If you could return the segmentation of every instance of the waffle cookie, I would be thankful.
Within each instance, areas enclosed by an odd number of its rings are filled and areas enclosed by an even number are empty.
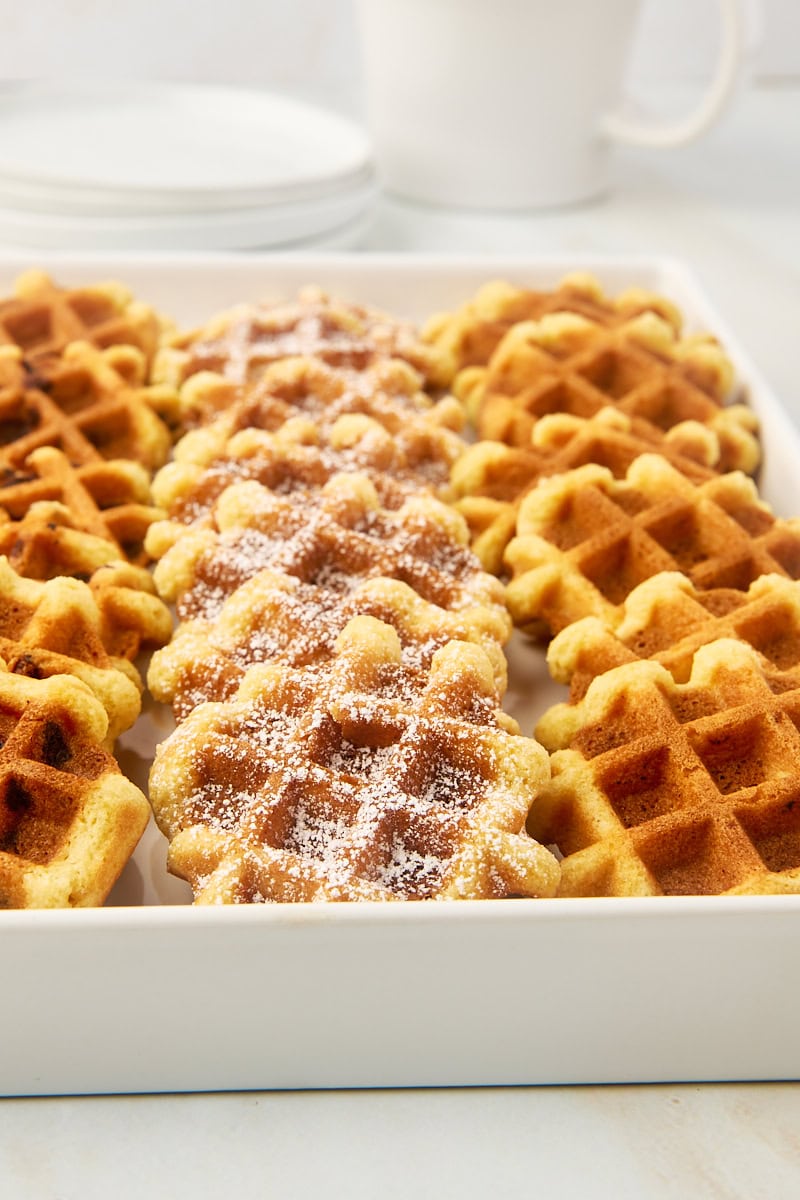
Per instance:
[[[245,304],[212,318],[205,327],[170,338],[157,357],[153,377],[177,386],[202,370],[217,373],[238,384],[257,382],[265,368],[279,360],[298,356],[315,358],[336,367],[359,372],[382,360],[399,359],[409,363],[429,384],[446,386],[450,374],[437,349],[422,343],[413,326],[386,314],[333,296],[316,287],[303,288],[295,300],[283,303]]]
[[[101,703],[81,680],[62,675],[39,679],[7,672],[0,662],[0,908],[92,906],[102,904],[135,847],[149,819],[149,806],[143,794],[119,772],[118,765],[104,747],[108,736],[108,718]]]
[[[406,665],[395,630],[365,615],[348,623],[337,640],[334,660],[324,668],[299,670],[271,665],[251,668],[232,702],[199,706],[159,749],[151,775],[151,798],[158,823],[170,839],[169,869],[190,881],[197,903],[214,903],[367,899],[384,900],[552,895],[560,873],[553,855],[524,834],[525,812],[548,774],[546,754],[532,740],[519,737],[499,709],[491,664],[479,646],[451,641],[435,652],[428,671]]]
[[[150,523],[166,515],[151,503],[149,473],[138,463],[122,459],[90,461],[81,466],[73,466],[63,452],[51,446],[42,446],[28,455],[23,468],[0,467],[0,509],[17,524],[37,505],[47,505],[49,509],[68,513],[72,527],[115,547],[113,557],[140,564],[147,561],[144,549],[144,538]]]
[[[721,471],[740,469],[752,474],[760,462],[756,415],[743,403],[721,407],[732,386],[732,366],[717,343],[711,340],[677,341],[671,325],[649,312],[617,328],[607,329],[573,313],[554,313],[537,322],[523,322],[512,327],[498,347],[486,368],[468,368],[457,377],[453,391],[462,400],[481,437],[526,447],[537,419],[556,411],[586,418],[610,405],[663,433],[687,422],[706,424],[718,440],[719,454],[714,466]]]
[[[137,674],[128,662],[111,656],[105,646],[102,616],[87,585],[77,580],[56,578],[44,583],[22,578],[12,569],[5,557],[0,557],[0,658],[10,673],[36,678],[65,674],[81,679],[102,703],[107,715],[109,742],[133,724],[139,714],[141,685]]]
[[[451,493],[456,509],[465,517],[472,534],[472,547],[488,571],[501,575],[504,551],[516,528],[517,513],[522,499],[540,480],[592,462],[608,468],[616,479],[624,476],[632,462],[643,453],[658,452],[680,472],[696,482],[710,478],[714,473],[709,464],[719,460],[719,441],[708,428],[691,421],[665,435],[655,427],[608,407],[587,419],[563,413],[544,416],[533,426],[531,444],[523,449],[484,439],[468,447],[454,464],[451,473]]]
[[[619,665],[647,658],[664,665],[678,683],[688,678],[695,653],[701,646],[723,638],[735,638],[753,646],[765,678],[776,693],[800,686],[800,583],[778,575],[764,575],[753,581],[746,593],[732,589],[696,590],[686,576],[672,572],[654,576],[633,590],[625,600],[621,623],[613,631],[591,616],[567,626],[548,646],[548,666],[553,679],[570,686],[570,699],[574,703],[584,695],[593,678]]]
[[[551,313],[571,312],[579,314],[600,326],[615,327],[643,313],[654,313],[667,322],[677,334],[681,332],[682,318],[678,309],[666,298],[639,288],[628,289],[616,297],[606,296],[598,280],[589,273],[566,274],[553,290],[535,290],[519,287],[503,280],[494,280],[485,284],[468,301],[455,311],[436,314],[427,321],[422,332],[423,338],[451,362],[453,374],[469,366],[485,366],[509,329],[523,321],[535,321]]]
[[[0,343],[19,347],[30,362],[48,356],[59,356],[70,342],[83,341],[102,349],[121,344],[136,347],[149,363],[156,351],[166,324],[150,307],[132,298],[127,288],[118,282],[99,283],[77,288],[62,288],[40,270],[30,270],[19,276],[14,283],[12,296],[0,300]]]
[[[592,614],[614,629],[620,622],[625,598],[639,583],[665,570],[685,573],[699,591],[728,587],[744,592],[759,575],[775,573],[794,579],[800,578],[800,519],[781,520],[759,499],[753,482],[737,471],[694,485],[659,456],[647,454],[634,461],[623,480],[615,480],[607,469],[589,465],[541,482],[521,503],[516,536],[509,544],[504,561],[513,574],[506,597],[514,622],[533,635],[558,632],[573,621]]]
[[[618,667],[595,679],[578,705],[562,706],[557,719],[548,713],[537,728],[551,751],[552,781],[541,792],[527,822],[534,838],[558,845],[562,854],[560,895],[760,894],[800,891],[800,787],[796,767],[800,750],[800,689],[775,690],[765,676],[759,657],[748,644],[723,638],[697,649],[687,681],[679,683],[657,662],[637,662]]]
[[[472,641],[481,646],[491,662],[499,694],[506,689],[506,660],[501,648],[510,634],[510,620],[499,608],[480,606],[454,613],[423,600],[406,584],[386,578],[368,578],[346,593],[267,570],[259,573],[232,593],[213,620],[198,619],[181,624],[170,644],[153,656],[148,673],[148,686],[155,700],[172,705],[176,718],[182,721],[199,703],[232,699],[249,667],[264,662],[302,668],[331,660],[339,633],[357,615],[369,615],[391,626],[399,637],[404,660],[427,670],[434,652],[450,640]]]
[[[142,389],[134,387],[108,362],[107,353],[80,341],[66,347],[55,368],[49,374],[27,364],[17,346],[0,346],[0,467],[23,469],[29,454],[43,445],[61,449],[73,464],[80,465],[110,459],[131,459],[150,470],[164,463],[172,441],[169,430],[142,394]]]
[[[480,606],[504,609],[503,590],[498,581],[481,570],[480,564],[468,548],[468,532],[460,516],[430,496],[414,496],[396,510],[383,510],[374,487],[364,475],[334,476],[316,497],[298,499],[270,491],[255,482],[233,485],[222,494],[215,508],[216,529],[188,530],[174,523],[152,526],[147,540],[154,552],[165,551],[154,571],[156,585],[165,602],[175,602],[179,619],[215,618],[229,594],[260,571],[268,568],[345,595],[366,577],[383,576],[407,583],[422,599],[454,611]]]

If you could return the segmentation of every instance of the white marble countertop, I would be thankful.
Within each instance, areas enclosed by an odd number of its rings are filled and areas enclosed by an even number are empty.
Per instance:
[[[19,1200],[90,1200],[110,1193],[124,1197],[246,1194],[347,1197],[535,1194],[545,1186],[564,1195],[671,1198],[700,1195],[753,1200],[797,1195],[800,1176],[800,1084],[770,1084],[435,1091],[279,1093],[0,1101],[0,1194]],[[789,409],[800,421],[800,89],[783,88],[745,93],[724,124],[696,146],[667,153],[626,152],[618,159],[616,191],[603,203],[567,212],[513,218],[436,212],[384,199],[379,203],[365,249],[453,252],[654,252],[678,256],[691,264],[716,306]]]

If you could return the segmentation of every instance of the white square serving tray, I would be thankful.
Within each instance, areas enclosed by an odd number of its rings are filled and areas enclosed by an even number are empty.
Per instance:
[[[188,905],[188,888],[165,873],[165,841],[151,826],[103,910],[0,912],[0,1095],[290,1088],[785,1079],[800,1078],[796,1010],[800,984],[800,897],[677,898],[273,906],[203,909]],[[764,451],[761,492],[782,516],[800,513],[800,435],[681,263],[657,258],[467,259],[360,255],[242,257],[6,257],[0,261],[0,294],[7,294],[16,273],[40,265],[66,285],[116,278],[185,327],[241,300],[289,296],[307,282],[414,319],[458,305],[488,279],[503,277],[531,287],[552,286],[567,270],[592,270],[610,293],[637,284],[665,293],[681,307],[690,326],[715,331],[735,362],[741,392],[762,420]],[[543,652],[515,638],[509,650],[510,684],[506,706],[529,734],[538,714],[564,694],[547,679]],[[143,787],[154,745],[171,728],[167,711],[151,706],[121,745],[123,768]]]

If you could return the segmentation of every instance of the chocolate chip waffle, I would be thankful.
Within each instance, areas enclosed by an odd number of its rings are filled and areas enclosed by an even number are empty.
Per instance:
[[[607,469],[589,465],[541,482],[521,503],[516,535],[507,548],[505,562],[514,575],[505,593],[514,622],[535,636],[558,632],[573,621],[592,614],[614,629],[619,624],[625,599],[638,584],[663,571],[681,571],[701,592],[724,587],[744,592],[759,575],[774,573],[794,579],[800,578],[800,519],[777,520],[747,477],[737,471],[695,485],[657,455],[643,455],[632,464],[624,480],[615,480]]]
[[[682,317],[678,309],[666,298],[639,288],[628,289],[616,297],[606,297],[598,280],[589,273],[573,273],[564,277],[554,289],[541,291],[518,287],[504,280],[494,280],[482,286],[477,293],[456,311],[440,313],[430,318],[423,328],[423,339],[437,348],[452,365],[453,373],[470,366],[486,366],[505,334],[515,325],[523,321],[537,321],[549,313],[574,312],[603,327],[614,327],[627,322],[643,313],[655,313],[670,325],[677,335],[681,331]]]
[[[624,476],[632,462],[643,453],[657,452],[691,480],[702,481],[714,475],[710,465],[720,457],[717,437],[705,427],[691,421],[671,432],[681,431],[678,443],[656,428],[609,407],[586,419],[558,413],[543,417],[534,425],[530,447],[520,448],[484,439],[468,447],[451,470],[451,492],[456,507],[471,528],[473,549],[487,570],[501,575],[504,551],[515,530],[517,514],[522,499],[539,480],[592,462],[608,468],[616,479]]]
[[[183,720],[200,702],[231,700],[248,668],[264,661],[298,668],[331,660],[338,635],[355,615],[369,615],[391,626],[399,635],[404,660],[428,670],[433,653],[448,640],[473,641],[481,646],[492,664],[499,694],[506,689],[506,662],[501,648],[511,633],[510,620],[498,608],[478,607],[454,614],[421,599],[408,585],[385,578],[366,579],[346,595],[322,585],[307,584],[295,577],[264,570],[236,590],[224,604],[215,619],[187,621],[179,627],[171,643],[152,657],[147,684],[156,701],[172,704],[177,720]]]
[[[508,331],[486,368],[468,368],[457,377],[453,389],[465,405],[481,437],[525,447],[530,444],[532,430],[539,417],[556,411],[587,417],[610,405],[663,433],[688,421],[708,426],[718,440],[719,456],[715,466],[722,471],[741,469],[752,474],[760,462],[756,415],[744,404],[721,406],[732,385],[732,367],[720,347],[713,341],[676,341],[673,329],[660,318],[648,312],[617,328],[607,329],[572,313],[557,313],[536,322],[522,322]]]
[[[480,606],[503,609],[503,589],[496,579],[483,572],[468,546],[468,531],[462,519],[450,508],[427,495],[414,496],[395,511],[381,508],[376,490],[365,476],[353,474],[334,476],[316,496],[299,498],[272,492],[253,481],[229,487],[218,500],[215,510],[216,529],[189,530],[177,525],[178,535],[155,568],[154,577],[159,593],[168,602],[175,602],[179,619],[215,618],[229,594],[260,571],[268,568],[345,595],[366,577],[383,576],[407,583],[422,599],[454,611]],[[161,538],[159,525],[150,530],[148,546]],[[175,526],[170,522],[163,538],[166,544]]]
[[[137,843],[149,818],[149,805],[140,791],[119,772],[118,765],[104,747],[108,736],[108,718],[102,705],[82,681],[59,674],[49,678],[30,678],[3,670],[0,662],[0,908],[65,907],[102,904]]]
[[[163,518],[165,514],[151,503],[149,474],[139,463],[120,459],[110,461],[96,460],[74,467],[63,452],[51,446],[42,446],[28,455],[23,468],[0,467],[0,507],[16,524],[30,512],[34,505],[46,504],[68,511],[72,527],[115,547],[113,557],[141,564],[147,561],[144,546],[145,532],[154,520]]]
[[[68,578],[57,578],[44,583],[22,578],[12,569],[5,557],[0,557],[0,658],[11,673],[37,678],[63,674],[75,676],[87,684],[104,706],[108,720],[108,736],[111,742],[134,723],[140,711],[141,682],[129,663],[112,657],[104,645],[102,617],[86,584]]]
[[[160,350],[154,370],[154,378],[178,385],[199,372],[211,370],[238,384],[257,382],[267,366],[284,358],[309,357],[349,371],[361,371],[382,360],[399,359],[409,362],[428,384],[447,386],[451,374],[436,348],[423,344],[412,325],[372,309],[331,296],[317,287],[304,288],[293,302],[243,305],[212,318],[205,327],[175,336]]]
[[[62,288],[41,271],[30,269],[15,280],[12,297],[0,300],[0,343],[19,347],[27,360],[33,361],[46,356],[59,356],[70,342],[83,341],[101,348],[124,344],[136,347],[150,363],[157,349],[166,324],[151,308],[133,298],[127,288],[118,282],[100,283],[74,288]]]
[[[591,616],[571,624],[553,639],[548,649],[548,665],[553,678],[570,686],[570,699],[574,703],[584,695],[592,679],[612,668],[639,659],[650,659],[664,665],[678,683],[688,678],[695,653],[703,645],[721,638],[735,638],[751,645],[758,655],[763,676],[776,693],[800,686],[800,583],[777,575],[764,575],[753,581],[746,593],[730,589],[696,590],[686,576],[672,572],[652,577],[631,592],[623,606],[624,618],[613,631]]]
[[[114,370],[99,351],[85,343],[71,343],[64,351],[56,370],[47,378],[28,366],[17,347],[0,346],[0,466],[22,470],[30,453],[44,445],[62,450],[73,465],[81,465],[106,459],[131,459],[150,469],[160,466],[166,459],[171,443],[170,431],[136,389]]]
[[[56,578],[44,583],[24,579],[16,575],[4,557],[0,557],[0,583],[2,587],[0,606],[0,658],[12,673],[39,679],[62,673],[82,680],[100,700],[107,712],[109,745],[136,721],[141,707],[142,682],[136,670],[129,661],[109,653],[105,645],[102,616],[87,585],[75,580]]]
[[[548,774],[546,755],[532,740],[518,737],[498,707],[492,666],[479,646],[451,641],[434,653],[428,672],[405,664],[396,631],[364,615],[350,622],[337,638],[335,659],[324,668],[297,670],[272,665],[250,669],[234,702],[199,706],[158,750],[151,776],[151,798],[158,822],[170,839],[169,868],[190,881],[198,904],[370,899],[384,900],[552,895],[558,883],[558,865],[551,854],[523,833],[525,813]]]
[[[595,679],[579,704],[561,708],[558,721],[548,715],[538,727],[552,751],[552,777],[531,811],[528,827],[534,838],[558,845],[563,855],[560,895],[750,894],[800,891],[800,789],[796,766],[800,752],[800,690],[795,686],[776,692],[764,674],[757,652],[742,642],[723,639],[698,648],[687,681],[677,684],[666,668],[655,662],[635,662],[612,670]]]

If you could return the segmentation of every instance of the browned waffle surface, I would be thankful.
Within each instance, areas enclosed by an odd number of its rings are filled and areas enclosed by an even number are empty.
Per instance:
[[[800,692],[795,688],[774,692],[752,647],[724,638],[698,649],[688,681],[678,684],[662,665],[643,661],[615,668],[593,681],[581,702],[544,717],[536,729],[551,750],[552,780],[530,813],[528,828],[537,839],[557,844],[563,854],[561,895],[632,895],[797,892],[800,888],[800,795],[796,767],[800,744]]]
[[[200,705],[160,748],[151,775],[151,798],[158,821],[171,840],[170,867],[191,882],[198,903],[237,903],[297,900],[468,898],[552,894],[558,883],[558,865],[550,853],[524,834],[525,811],[548,774],[546,754],[532,740],[520,737],[499,710],[492,665],[477,645],[451,641],[435,652],[428,670],[407,664],[395,629],[363,615],[347,624],[337,640],[334,660],[322,667],[299,670],[274,665],[251,668],[233,702]]]
[[[88,586],[80,581],[59,577],[44,583],[19,577],[4,557],[0,557],[0,658],[11,673],[37,678],[63,674],[76,676],[89,686],[105,708],[110,742],[132,725],[139,713],[141,684],[133,668],[127,661],[111,656],[104,640],[103,617]]]
[[[60,674],[46,679],[30,678],[0,670],[0,907],[64,907],[102,904],[136,845],[149,817],[149,805],[139,790],[120,774],[117,764],[104,747],[107,736],[107,716],[101,704],[81,681]]]
[[[519,504],[539,480],[591,463],[606,467],[615,478],[623,478],[633,461],[643,453],[657,452],[682,474],[697,482],[713,477],[711,465],[719,459],[718,439],[709,429],[692,422],[682,427],[679,441],[656,428],[609,407],[586,419],[565,414],[552,414],[541,418],[533,428],[529,447],[511,446],[484,439],[468,447],[451,468],[451,492],[455,505],[470,525],[473,548],[487,570],[501,575],[504,551],[515,529]]]
[[[410,363],[431,385],[446,385],[449,375],[438,350],[422,343],[412,324],[370,308],[326,293],[315,286],[303,289],[294,300],[285,302],[246,304],[212,318],[205,327],[177,336],[161,351],[154,370],[157,378],[178,384],[200,371],[214,371],[237,383],[255,383],[270,364],[285,358],[308,356],[335,366],[360,371],[381,360],[400,359]]]
[[[621,620],[623,601],[639,583],[663,571],[678,571],[688,576],[698,590],[729,588],[744,592],[759,575],[775,573],[794,579],[800,577],[800,520],[777,520],[745,475],[735,472],[695,485],[656,455],[643,455],[632,464],[624,480],[617,480],[604,468],[588,466],[543,481],[525,497],[518,514],[517,535],[508,546],[506,562],[513,575],[506,594],[514,621],[532,633],[558,632],[573,621],[592,614],[613,627]]]
[[[716,439],[716,460],[710,464],[723,471],[737,469],[753,472],[760,462],[756,415],[742,403],[721,407],[732,388],[733,369],[720,347],[712,340],[676,340],[673,329],[655,314],[644,314],[628,324],[609,329],[570,313],[560,313],[514,326],[499,345],[486,368],[469,368],[459,375],[453,387],[474,420],[480,436],[513,445],[528,446],[535,423],[549,413],[559,412],[586,418],[611,405],[637,421],[641,429],[651,426],[656,434],[670,431],[679,444],[686,424],[706,426]]]
[[[31,270],[17,277],[11,296],[0,300],[0,342],[19,347],[29,361],[47,355],[59,355],[70,342],[85,341],[100,348],[122,344],[137,347],[149,363],[157,349],[164,326],[162,319],[147,305],[134,299],[126,287],[118,282],[101,283],[72,288],[60,286],[42,271]]]
[[[579,314],[599,325],[613,327],[647,312],[657,314],[678,333],[682,328],[682,316],[674,304],[665,297],[641,288],[630,288],[613,297],[606,295],[596,277],[586,272],[566,274],[554,288],[538,290],[517,286],[499,278],[485,284],[456,311],[439,313],[427,320],[422,337],[451,361],[454,372],[470,366],[485,366],[509,329],[523,321],[537,320],[550,313],[569,312]]]
[[[698,593],[687,577],[673,572],[655,576],[636,588],[626,599],[620,624],[613,631],[591,616],[570,625],[553,640],[548,649],[548,665],[555,680],[569,684],[572,701],[581,698],[593,678],[614,667],[643,657],[664,664],[678,683],[687,680],[698,647],[724,637],[737,638],[755,649],[766,679],[776,692],[800,686],[800,583],[777,575],[764,575],[753,581],[746,593],[724,588]]]
[[[0,534],[7,549],[14,547],[18,555],[29,548],[30,539],[35,537],[41,551],[48,524],[68,525],[77,533],[84,533],[111,546],[114,557],[140,564],[146,561],[144,541],[148,526],[166,514],[152,504],[148,472],[138,463],[120,459],[110,461],[96,460],[74,467],[63,452],[51,446],[43,446],[29,454],[22,468],[0,467],[0,509],[12,519]],[[57,562],[59,555],[54,546],[52,558]],[[97,550],[87,550],[90,559]]]
[[[29,367],[17,346],[0,346],[0,465],[21,469],[32,451],[47,445],[62,450],[73,464],[80,465],[105,459],[132,459],[150,470],[161,465],[167,458],[171,442],[170,431],[145,398],[146,389],[132,387],[127,379],[116,371],[105,353],[84,342],[70,343],[49,372]]]

